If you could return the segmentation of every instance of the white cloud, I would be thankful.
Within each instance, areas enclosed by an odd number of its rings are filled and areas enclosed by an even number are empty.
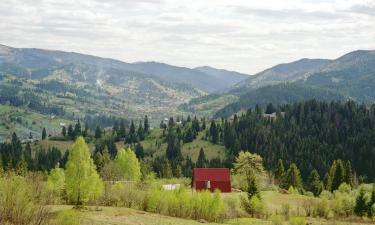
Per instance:
[[[120,59],[128,62],[154,60],[187,67],[207,65],[250,73],[254,73],[273,65],[298,59],[304,57],[312,57],[335,58],[351,50],[375,48],[375,4],[373,0],[266,0],[262,1],[254,0],[139,0],[135,1],[131,0],[66,0],[62,1],[52,0],[1,0],[0,5],[0,43],[17,47],[35,47],[73,51]]]

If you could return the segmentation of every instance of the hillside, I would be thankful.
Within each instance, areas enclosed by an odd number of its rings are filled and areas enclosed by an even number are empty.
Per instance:
[[[372,103],[375,101],[375,94],[374,90],[375,86],[375,51],[368,51],[360,50],[349,53],[334,60],[316,59],[302,59],[294,62],[278,65],[257,74],[239,83],[232,89],[222,94],[211,95],[197,98],[180,106],[180,109],[189,112],[193,112],[202,115],[208,115],[205,106],[212,106],[211,111],[217,111],[216,116],[228,116],[241,110],[252,107],[256,104],[264,105],[268,102],[279,104],[303,100],[310,98],[316,98],[320,100],[327,100],[352,99],[359,102]],[[230,99],[227,101],[221,101],[221,99]],[[215,102],[221,102],[222,104],[215,104]]]
[[[194,69],[210,75],[225,82],[228,86],[229,87],[247,79],[251,75],[236,72],[234,71],[230,71],[222,69],[218,69],[208,66],[204,66],[200,67],[197,67]]]

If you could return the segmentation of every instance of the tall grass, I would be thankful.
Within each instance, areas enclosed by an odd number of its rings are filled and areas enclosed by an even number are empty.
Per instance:
[[[27,180],[25,177],[18,176],[11,173],[0,177],[0,224],[28,225],[43,225],[48,223],[48,209],[42,205],[41,200],[41,193],[37,193],[40,189],[39,185],[35,185]]]

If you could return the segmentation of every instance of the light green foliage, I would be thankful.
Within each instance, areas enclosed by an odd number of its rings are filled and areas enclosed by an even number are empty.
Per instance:
[[[290,204],[286,203],[283,203],[281,209],[281,214],[284,216],[285,220],[289,220],[290,215],[291,213],[291,209]]]
[[[292,225],[306,225],[306,221],[304,217],[294,217],[290,219],[289,224]]]
[[[133,181],[139,181],[141,177],[141,171],[140,164],[134,152],[129,148],[127,150],[123,149],[119,150],[115,159],[115,162],[119,169],[121,173],[122,178],[126,180]]]
[[[330,209],[329,206],[329,200],[326,198],[322,198],[321,200],[320,198],[315,208],[315,212],[314,213],[317,217],[326,218],[329,216]]]
[[[77,205],[81,205],[88,202],[89,200],[93,200],[98,198],[102,195],[103,189],[103,183],[96,170],[96,168],[91,157],[89,149],[83,138],[79,137],[74,144],[71,149],[69,153],[68,161],[66,167],[66,187],[67,195],[71,202]]]
[[[276,214],[273,214],[271,217],[272,224],[275,225],[281,225],[283,224],[283,220],[281,216]]]
[[[324,190],[324,192],[323,190],[319,196],[319,198],[323,198],[322,199],[324,198],[328,200],[334,199],[333,198],[333,194],[330,192],[326,190]]]
[[[288,190],[288,193],[291,194],[299,194],[298,190],[296,189],[292,186],[290,186]]]
[[[65,173],[64,169],[60,168],[57,165],[56,168],[52,169],[48,177],[47,182],[47,190],[51,192],[55,195],[61,198],[65,189]]]
[[[351,188],[348,184],[344,183],[342,183],[339,187],[334,193],[334,196],[332,204],[333,204],[332,208],[335,213],[335,215],[340,216],[349,216],[353,214],[353,210],[355,205],[355,194],[351,189]]]
[[[260,197],[255,195],[256,196],[251,197],[250,199],[242,197],[241,200],[241,204],[245,211],[251,215],[253,217],[258,217],[263,215],[265,211],[266,208],[264,203]]]
[[[37,196],[40,196],[40,193],[36,192],[32,185],[24,178],[19,176],[16,176],[12,174],[9,174],[4,177],[0,177],[0,224],[28,225],[41,225],[48,224],[48,211],[46,207],[40,206],[41,202],[38,201]],[[37,191],[43,191],[42,189]]]
[[[234,181],[235,185],[242,189],[243,190],[249,190],[249,184],[251,184],[257,189],[258,184],[260,179],[262,179],[265,175],[265,171],[263,165],[263,161],[261,157],[259,155],[241,151],[238,156],[235,160],[234,167],[234,174],[235,172]]]
[[[55,219],[54,222],[55,225],[80,225],[83,218],[83,214],[78,211],[74,210],[65,210],[67,211],[62,211],[59,213],[58,214]]]

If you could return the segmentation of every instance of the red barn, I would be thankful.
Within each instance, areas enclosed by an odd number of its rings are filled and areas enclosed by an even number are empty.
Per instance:
[[[194,189],[199,190],[203,190],[207,189],[213,192],[217,189],[218,189],[222,192],[231,192],[230,170],[227,168],[195,168],[194,171],[192,185]]]

